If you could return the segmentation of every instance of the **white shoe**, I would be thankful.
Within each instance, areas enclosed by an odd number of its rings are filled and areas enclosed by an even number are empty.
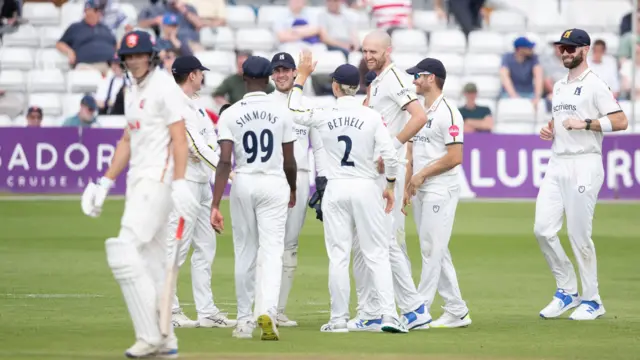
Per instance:
[[[276,317],[277,326],[282,327],[297,327],[298,325],[299,324],[295,321],[290,319],[283,313],[278,313]]]
[[[177,338],[175,334],[171,334],[164,342],[158,351],[155,357],[162,359],[178,359],[178,343]]]
[[[179,311],[172,313],[172,323],[174,328],[194,328],[198,326],[198,321],[196,321],[192,320],[188,317],[180,310]]]
[[[322,326],[320,330],[321,332],[340,333],[345,333],[349,332],[349,330],[347,326],[347,323],[334,323],[336,324],[327,323]]]
[[[385,315],[386,316],[382,316],[382,320],[381,331],[389,333],[407,333],[410,331],[406,327],[397,317]]]
[[[576,307],[580,304],[580,299],[577,293],[575,294],[570,294],[565,291],[561,289],[558,289],[555,294],[551,302],[543,309],[539,313],[540,317],[547,319],[552,318],[558,317],[567,311]]]
[[[464,316],[460,317],[453,315],[446,311],[445,311],[441,317],[437,320],[433,321],[429,324],[430,328],[452,328],[465,327],[469,326],[472,322],[468,311]]]
[[[428,324],[432,321],[432,317],[426,309],[426,306],[423,304],[414,311],[407,313],[402,316],[402,320],[404,324],[408,330],[422,330],[430,328]]]
[[[138,359],[143,358],[150,358],[155,357],[156,353],[160,350],[160,346],[150,344],[142,340],[138,340],[133,346],[126,350],[125,355],[128,358]]]
[[[378,319],[366,320],[356,317],[356,318],[352,319],[347,322],[347,328],[349,332],[382,332],[382,319]]]
[[[568,317],[572,320],[594,320],[602,316],[606,313],[605,309],[603,305],[594,301],[582,301],[582,302],[573,313]]]
[[[252,337],[253,330],[255,329],[255,324],[251,321],[246,320],[244,321],[239,321],[237,324],[236,328],[233,330],[232,337],[240,339],[251,339]]]
[[[275,341],[279,340],[279,333],[277,328],[276,323],[272,317],[268,314],[263,314],[258,317],[258,326],[261,330],[261,340],[270,341]]]
[[[198,319],[198,327],[209,328],[229,328],[233,327],[237,325],[237,320],[228,319],[227,314],[219,312],[217,314],[204,317]]]

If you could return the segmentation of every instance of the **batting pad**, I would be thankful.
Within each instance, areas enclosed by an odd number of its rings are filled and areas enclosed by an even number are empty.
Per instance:
[[[162,340],[159,328],[156,297],[156,291],[152,279],[145,269],[144,264],[132,239],[109,238],[105,243],[108,263],[116,280],[120,286],[133,323],[137,339],[141,339],[150,344],[159,344]]]

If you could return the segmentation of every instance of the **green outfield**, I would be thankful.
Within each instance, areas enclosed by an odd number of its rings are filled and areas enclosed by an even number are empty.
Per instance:
[[[298,328],[281,330],[281,342],[260,342],[257,335],[252,341],[232,339],[230,329],[178,329],[181,357],[188,359],[511,359],[640,359],[640,204],[598,204],[594,228],[594,237],[598,255],[601,292],[607,312],[603,319],[593,322],[575,322],[567,320],[541,320],[537,312],[548,303],[555,290],[555,284],[533,236],[533,203],[463,203],[459,206],[451,249],[464,297],[470,307],[473,324],[467,329],[434,329],[402,335],[378,334],[327,334],[318,332],[320,327],[328,318],[327,260],[320,223],[310,213],[300,239],[299,266],[289,304],[289,315],[302,325]],[[132,328],[118,288],[107,266],[104,254],[104,239],[117,234],[123,204],[120,199],[106,202],[102,217],[98,219],[83,217],[78,201],[0,201],[0,359],[120,359],[125,349],[134,342]],[[219,307],[235,316],[235,295],[233,281],[233,257],[230,230],[218,238],[218,250],[213,269],[213,291]],[[420,276],[419,248],[412,219],[407,219],[408,240],[415,280]],[[181,271],[179,293],[189,315],[194,316],[188,265]],[[435,305],[431,315],[440,316],[441,308]],[[228,213],[225,208],[228,229]]]

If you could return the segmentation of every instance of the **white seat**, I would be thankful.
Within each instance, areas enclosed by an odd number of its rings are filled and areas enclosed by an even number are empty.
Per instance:
[[[214,51],[210,51],[198,52],[194,54],[201,62],[204,66],[208,68],[213,72],[219,72],[224,74],[228,74],[232,73],[236,71],[235,58],[235,53],[228,51],[220,51],[216,50]]]
[[[464,72],[464,62],[465,60],[463,55],[452,53],[441,53],[431,52],[427,54],[427,57],[434,58],[440,60],[444,64],[447,74],[458,75],[462,75]]]
[[[435,31],[431,33],[430,44],[430,51],[437,52],[458,53],[462,54],[466,52],[466,39],[464,33],[461,31],[456,29],[454,30],[443,30]]]
[[[577,27],[585,30],[589,32],[603,31],[609,29],[612,24],[618,25],[621,19],[624,15],[632,10],[631,2],[624,0],[609,0],[605,1],[593,0],[565,0],[561,2],[562,12],[570,22],[573,27]],[[618,30],[617,26],[611,30]]]
[[[509,33],[504,36],[504,52],[514,52],[514,42],[517,38],[522,37],[526,37],[531,41],[535,43],[534,52],[537,53],[542,53],[546,51],[549,47],[545,43],[546,38],[541,37],[541,35],[536,33],[530,32],[522,32],[518,33]],[[557,35],[553,36],[553,39],[558,39],[561,33],[560,31]],[[553,33],[549,35],[554,35]]]
[[[250,6],[246,5],[238,5],[234,6],[227,6],[227,15],[226,20],[229,27],[236,28],[252,28],[256,26],[256,16],[254,10]]]
[[[497,134],[509,134],[518,135],[533,134],[537,133],[537,129],[534,124],[534,122],[521,122],[507,123],[499,121],[494,125],[493,132]]]
[[[360,29],[357,34],[358,34],[359,43],[362,44],[363,44],[365,37],[372,31],[369,29]]]
[[[235,50],[236,42],[236,37],[235,33],[231,28],[227,27],[220,27],[216,29],[215,42],[215,49],[218,50],[232,51]]]
[[[502,53],[503,49],[504,39],[502,34],[497,32],[491,31],[484,31],[480,30],[478,31],[473,31],[469,34],[468,43],[468,51],[472,53]]]
[[[42,69],[60,69],[65,71],[69,70],[69,63],[67,58],[55,48],[50,49],[41,49],[36,52],[36,67]]]
[[[391,52],[391,59],[396,65],[399,70],[405,71],[410,68],[416,66],[424,57],[419,54],[415,53],[395,53]]]
[[[41,127],[61,127],[64,122],[67,118],[60,116],[43,116],[42,122],[41,123]]]
[[[537,0],[533,1],[529,0],[507,0],[503,2],[509,10],[515,11],[525,16],[537,10],[558,11],[559,7],[559,0]]]
[[[315,96],[309,98],[309,103],[313,105],[314,108],[320,108],[331,107],[335,105],[336,101],[335,97],[331,96]]]
[[[348,13],[353,20],[356,24],[357,29],[370,29],[375,27],[372,20],[367,12],[360,11],[356,11],[351,9],[344,9],[345,13]]]
[[[350,52],[348,58],[348,63],[353,65],[357,67],[359,67],[360,64],[363,57],[362,53],[360,52],[354,51],[356,52]]]
[[[13,119],[12,125],[10,126],[15,127],[26,127],[27,125],[27,123],[26,116],[22,115]]]
[[[39,36],[38,32],[36,28],[29,24],[25,24],[20,26],[16,32],[4,35],[3,38],[2,45],[4,48],[9,47],[30,47],[34,48],[38,47],[40,43]]]
[[[0,89],[9,91],[13,91],[24,92],[27,88],[26,84],[26,80],[24,72],[17,70],[7,70],[5,71],[0,71]]]
[[[263,5],[259,7],[258,18],[258,27],[265,28],[271,28],[274,22],[278,19],[285,15],[288,9],[284,6],[267,5]]]
[[[491,12],[490,19],[490,24],[489,28],[494,31],[504,32],[517,31],[523,30],[525,27],[525,16],[516,11],[502,10],[496,10]]]
[[[13,127],[14,125],[12,120],[8,115],[0,114],[0,127]]]
[[[528,13],[528,17],[527,30],[531,32],[540,33],[557,33],[557,37],[567,28],[568,20],[564,14],[559,12],[557,7],[547,8],[536,7]]]
[[[33,70],[28,73],[28,90],[31,92],[63,92],[66,90],[64,73],[58,69],[40,69],[38,70]]]
[[[415,27],[422,30],[427,31],[443,30],[447,28],[447,24],[445,20],[440,20],[437,15],[438,14],[434,11],[413,10],[413,23]]]
[[[214,29],[209,27],[205,27],[200,30],[200,44],[206,48],[207,49],[211,49],[215,47],[216,43],[216,39],[217,35],[215,30]]]
[[[72,2],[68,1],[62,5],[61,10],[61,14],[60,25],[66,29],[70,25],[75,22],[77,22],[81,20],[83,16],[84,6],[84,2]]]
[[[123,23],[126,24],[136,24],[138,17],[138,12],[135,6],[131,4],[123,2],[117,3],[113,2],[113,6],[118,10],[125,15],[125,19]]]
[[[65,94],[62,98],[62,111],[64,117],[68,117],[77,114],[80,108],[80,103],[85,94]]]
[[[501,85],[499,77],[495,76],[483,75],[473,75],[471,76],[465,76],[465,83],[475,83],[478,89],[478,96],[485,98],[496,98],[500,95]]]
[[[443,90],[443,94],[449,99],[456,99],[460,96],[463,85],[461,78],[458,76],[451,75],[453,76],[447,76],[444,85]]]
[[[23,17],[28,20],[30,24],[37,25],[58,25],[60,22],[60,10],[52,3],[26,2],[23,6],[22,11]]]
[[[99,71],[92,69],[87,69],[85,70],[72,70],[68,72],[68,91],[75,93],[95,93],[99,84],[102,79],[102,75]]]
[[[427,39],[426,35],[423,31],[415,29],[396,29],[392,34],[392,45],[394,51],[403,52],[416,52],[425,53],[428,48],[427,43]]]
[[[55,27],[49,26],[47,27],[43,27],[39,28],[40,43],[40,47],[47,48],[55,47],[57,42],[58,42],[64,33],[65,29],[60,27]]]
[[[497,76],[501,65],[501,56],[496,54],[472,54],[467,54],[464,62],[465,64],[465,73],[468,75],[493,75]]]
[[[213,71],[205,72],[205,81],[204,86],[201,91],[205,94],[209,95],[213,93],[220,85],[225,79],[225,75],[221,73]],[[200,98],[206,97],[207,98],[212,98],[209,96],[201,96]]]
[[[317,57],[317,65],[314,74],[329,74],[333,73],[338,66],[345,64],[346,60],[344,54],[340,51],[328,51],[323,53]]]
[[[35,67],[34,57],[34,53],[32,49],[28,48],[13,48],[8,47],[4,48],[0,48],[0,68],[4,70],[9,70],[13,69],[18,70],[29,70]]]
[[[43,115],[52,116],[58,116],[62,114],[62,106],[59,94],[53,93],[33,93],[29,95],[28,102],[29,106],[37,106],[43,109]]]
[[[507,98],[499,99],[497,105],[497,116],[500,122],[504,123],[509,122],[530,122],[532,125],[536,123],[536,118],[534,108],[530,99],[519,98],[515,99]]]
[[[269,29],[253,28],[251,29],[239,29],[236,34],[236,48],[239,50],[256,50],[269,51],[273,49],[275,44],[275,38]]]
[[[102,128],[123,129],[127,125],[127,121],[125,116],[113,115],[102,115],[98,117],[96,123],[91,127]]]
[[[596,33],[590,34],[592,47],[593,47],[594,41],[600,39],[606,42],[606,53],[610,54],[617,55],[619,47],[620,37],[616,33],[608,32],[604,32],[602,33]]]

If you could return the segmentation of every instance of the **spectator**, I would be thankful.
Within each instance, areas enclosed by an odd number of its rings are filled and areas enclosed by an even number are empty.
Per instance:
[[[120,8],[118,2],[120,0],[100,0],[104,10],[103,13],[102,21],[112,32],[117,39],[118,37],[118,31],[123,25],[127,24],[131,21],[127,16]]]
[[[153,28],[158,38],[160,34],[160,27],[163,21],[164,15],[168,12],[174,13],[178,21],[178,38],[182,41],[186,42],[192,51],[195,52],[205,50],[199,42],[200,40],[199,30],[203,27],[203,23],[196,10],[193,6],[187,4],[182,0],[168,0],[161,2],[157,0],[151,0],[151,5],[143,9],[138,16],[139,21],[138,26],[142,28]]]
[[[636,45],[640,43],[640,17],[639,13],[636,18],[637,24],[637,33],[639,35],[635,36],[636,43],[634,45],[634,36],[630,31],[624,34],[620,39],[618,51],[618,56],[621,67],[625,61],[629,61],[632,57],[632,51],[634,51]]]
[[[69,64],[77,69],[95,69],[99,71],[104,75],[108,72],[109,68],[108,63],[114,55],[117,41],[109,28],[101,23],[103,8],[99,0],[87,0],[85,4],[84,17],[82,21],[74,23],[67,28],[62,37],[56,45],[56,48],[68,58]]]
[[[189,4],[195,7],[202,21],[204,27],[216,27],[225,26],[227,14],[226,5],[224,0],[186,0]]]
[[[317,20],[306,7],[306,0],[289,0],[288,8],[288,12],[278,19],[273,26],[273,30],[276,35],[278,40],[281,44],[281,50],[291,53],[297,53],[300,48],[315,44],[320,43],[320,39],[319,35],[320,31]]]
[[[485,106],[476,105],[477,93],[477,86],[473,83],[467,83],[463,89],[463,94],[465,98],[465,105],[458,109],[463,117],[464,123],[464,133],[481,132],[491,132],[494,124],[493,117],[490,109]]]
[[[43,112],[41,108],[37,106],[32,106],[28,108],[26,116],[27,123],[27,127],[41,127],[41,125],[43,118]]]
[[[13,0],[5,0],[2,4],[0,8],[0,38],[5,28],[17,27],[19,23],[19,19],[20,7],[17,1]]]
[[[181,41],[178,37],[178,19],[176,15],[168,12],[164,14],[161,35],[157,40],[156,47],[159,51],[164,51],[170,49],[179,49],[182,55],[192,55],[189,45],[186,41]]]
[[[99,83],[95,98],[99,114],[104,115],[109,115],[111,114],[118,95],[124,85],[125,81],[124,71],[121,66],[120,59],[116,54],[110,63],[111,70],[107,76]]]
[[[616,98],[618,98],[620,94],[620,82],[618,76],[618,70],[616,61],[612,56],[606,55],[606,42],[598,38],[592,45],[591,55],[588,59],[589,68],[604,81],[610,88]]]
[[[467,37],[471,31],[482,28],[482,21],[483,19],[481,11],[486,0],[449,0],[448,5],[448,12],[452,13],[457,23],[460,24],[461,29]],[[444,20],[448,19],[448,15],[444,8],[444,0],[435,0],[435,10],[439,18]]]
[[[79,112],[75,115],[66,119],[62,126],[67,127],[90,127],[96,122],[96,118],[95,114],[97,107],[96,100],[90,95],[85,95],[82,99],[80,104],[80,108]]]
[[[342,9],[342,0],[326,0],[326,9],[320,15],[318,19],[320,40],[327,45],[328,50],[336,50],[341,51],[345,54],[345,58],[348,58],[349,52],[359,50],[360,44],[356,24],[356,20],[352,18]]]
[[[544,93],[549,101],[550,101],[553,95],[553,89],[555,82],[565,77],[567,73],[562,60],[562,54],[561,54],[558,46],[551,44],[553,50],[552,54],[542,55],[541,62],[544,78]]]
[[[620,36],[622,36],[626,34],[627,33],[632,31],[632,26],[631,19],[635,12],[631,12],[622,17],[620,28]],[[639,11],[640,9],[640,4],[639,2],[638,9]]]
[[[631,61],[627,61],[621,65],[620,71],[621,89],[631,97],[631,92],[635,91],[636,98],[640,98],[640,45],[636,45],[636,61],[635,66]],[[635,80],[635,89],[632,89],[633,70],[634,65],[636,69]]]
[[[242,65],[251,54],[247,52],[238,51],[236,54],[236,59],[237,73],[229,76],[223,80],[223,81],[214,92],[213,95],[216,104],[221,105],[228,103],[233,104],[241,99],[247,92],[243,77]],[[270,93],[274,91],[274,86],[270,83],[267,88],[267,93]]]
[[[167,49],[169,50],[165,50],[160,53],[160,59],[162,62],[162,68],[171,73],[171,70],[173,63],[177,57],[181,56],[180,51],[177,49]]]
[[[537,56],[533,50],[535,44],[525,37],[519,37],[514,42],[514,52],[503,55],[500,76],[502,87],[501,97],[521,98],[520,97],[532,99],[533,103],[536,107],[541,97],[543,88],[543,71]]]
[[[377,28],[385,30],[390,34],[397,28],[413,28],[412,13],[412,0],[359,0],[356,6],[358,8],[368,8]]]

